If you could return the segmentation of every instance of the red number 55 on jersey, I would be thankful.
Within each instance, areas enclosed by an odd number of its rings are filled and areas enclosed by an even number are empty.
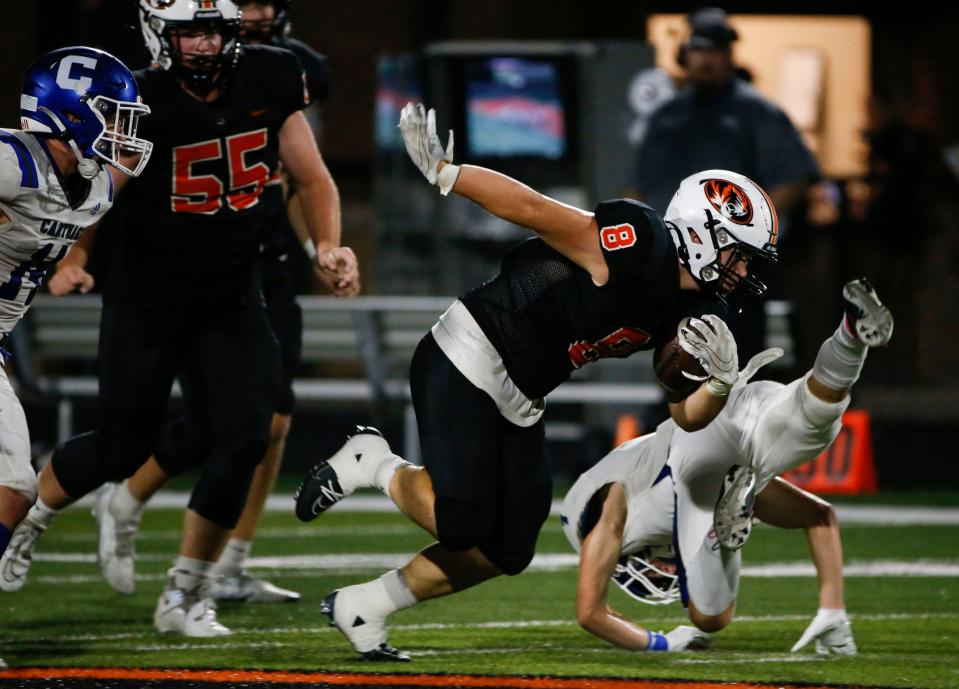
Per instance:
[[[253,131],[226,137],[225,142],[227,167],[228,171],[226,181],[218,174],[194,174],[193,166],[198,163],[223,159],[224,153],[223,140],[217,139],[173,148],[173,160],[174,174],[172,197],[172,211],[180,213],[216,214],[226,204],[231,210],[240,211],[255,206],[271,174],[269,166],[262,162],[247,166],[246,155],[267,145],[267,129]]]

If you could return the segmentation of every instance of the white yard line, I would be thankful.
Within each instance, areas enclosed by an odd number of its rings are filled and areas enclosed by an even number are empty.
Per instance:
[[[437,623],[390,625],[392,631],[423,631],[571,627],[578,627],[575,619],[555,619],[551,620],[514,620],[468,623]],[[17,639],[8,637],[0,642],[0,646],[6,646],[55,642],[107,642],[144,638],[145,631],[109,634],[59,635]],[[959,618],[959,613],[887,613],[883,614],[849,614],[853,621],[933,620]],[[335,631],[331,627],[324,625],[316,627],[287,627],[264,629],[234,629],[232,637],[268,634],[282,635],[301,634],[326,634]],[[768,623],[777,623],[785,621],[802,621],[811,620],[814,613],[806,615],[799,614],[756,616],[737,616],[733,622]],[[684,616],[656,619],[656,625],[667,625],[689,623]],[[221,647],[220,642],[212,638],[206,646],[197,643],[197,647]],[[180,644],[179,637],[172,637],[170,645],[163,648],[175,648]]]
[[[246,565],[252,569],[287,570],[307,570],[334,573],[388,569],[404,566],[409,559],[408,553],[354,553],[350,554],[331,554],[264,556],[247,558]],[[844,576],[849,577],[959,577],[959,560],[924,560],[851,560],[844,565]],[[804,561],[744,565],[741,576],[751,578],[812,577],[816,574],[812,563]],[[578,566],[578,556],[573,553],[542,553],[535,556],[529,568],[530,571],[555,571],[572,569]],[[43,562],[95,564],[96,556],[92,553],[38,553],[33,556],[36,561]],[[172,556],[153,554],[137,556],[142,561],[168,561]],[[49,577],[38,579],[47,583],[62,583],[68,580],[76,582],[76,576],[55,578]]]
[[[837,505],[836,510],[841,524],[894,525],[934,525],[959,526],[959,508],[882,505]],[[398,511],[391,501],[383,495],[353,495],[331,509],[342,512],[390,513]],[[152,508],[182,509],[188,504],[189,492],[160,491],[150,502]],[[293,513],[294,501],[292,494],[274,494],[269,497],[266,504],[266,511]],[[560,515],[562,500],[554,500],[550,514]],[[82,506],[92,506],[92,497],[88,496],[77,503]]]
[[[678,658],[674,661],[678,664],[708,664],[713,665],[717,664],[770,663],[799,663],[822,662],[828,660],[829,656],[823,656],[807,653],[801,654],[782,654],[770,656],[753,656],[746,654],[738,653],[732,658]]]

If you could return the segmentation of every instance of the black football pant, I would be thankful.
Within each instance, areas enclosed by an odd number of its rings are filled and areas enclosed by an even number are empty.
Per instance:
[[[286,258],[274,254],[261,257],[260,264],[267,317],[279,344],[281,364],[279,374],[280,390],[276,413],[286,415],[292,414],[295,404],[293,380],[301,359],[303,322],[301,309],[297,301],[293,281]],[[155,456],[160,466],[170,475],[178,475],[203,463],[212,452],[212,441],[207,426],[204,404],[198,404],[197,383],[184,372],[179,377],[184,394],[185,414],[166,423],[161,431]]]
[[[74,437],[56,449],[50,462],[63,489],[73,498],[81,497],[106,482],[130,477],[156,450],[158,436],[165,417],[173,380],[178,373],[187,381],[188,402],[207,429],[210,452],[189,507],[224,528],[233,528],[242,510],[255,467],[263,457],[268,441],[271,418],[278,401],[279,350],[262,304],[220,304],[215,307],[157,308],[107,304],[102,313],[98,362],[102,421],[97,431]]]
[[[419,344],[411,363],[410,382],[424,465],[430,476],[435,496],[434,509],[439,542],[450,550],[461,551],[476,547],[505,574],[514,575],[524,570],[532,560],[538,534],[548,515],[551,502],[551,472],[542,419],[529,427],[518,427],[503,417],[490,396],[470,383],[440,349],[429,332]]]

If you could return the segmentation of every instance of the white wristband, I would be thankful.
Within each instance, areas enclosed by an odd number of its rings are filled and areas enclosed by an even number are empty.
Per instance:
[[[448,163],[439,171],[437,178],[437,184],[443,196],[447,196],[454,186],[459,174],[460,166]]]
[[[312,239],[308,238],[303,243],[303,248],[308,257],[312,260],[315,260],[317,256],[317,251]]]
[[[718,379],[710,376],[706,383],[707,388],[709,392],[717,396],[728,396],[733,386]]]

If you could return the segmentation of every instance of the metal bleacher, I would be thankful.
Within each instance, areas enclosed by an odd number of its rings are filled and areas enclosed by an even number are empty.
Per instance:
[[[382,412],[388,409],[403,409],[407,454],[415,458],[418,450],[407,377],[409,362],[417,343],[452,301],[451,297],[370,296],[347,299],[308,296],[300,297],[304,322],[302,375],[294,380],[294,389],[302,407],[355,406]],[[99,297],[75,295],[63,298],[38,294],[12,345],[19,385],[57,405],[57,440],[64,440],[74,433],[74,405],[83,398],[95,398],[98,392],[95,364],[98,353],[98,337],[101,303]],[[615,405],[641,405],[660,401],[662,392],[652,379],[636,380],[634,376],[618,373],[614,363],[604,376],[602,363],[583,370],[547,397],[550,404]]]

